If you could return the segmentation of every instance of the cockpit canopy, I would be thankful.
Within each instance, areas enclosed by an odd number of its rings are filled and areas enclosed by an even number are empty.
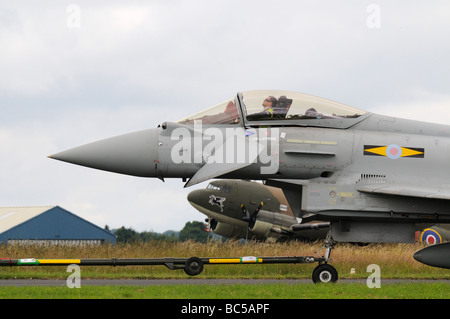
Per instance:
[[[231,186],[220,183],[216,181],[213,181],[207,185],[206,189],[213,190],[221,191],[223,193],[229,194],[231,191]]]
[[[296,92],[273,90],[260,90],[258,91],[250,91],[238,93],[236,98],[230,99],[179,121],[179,123],[186,124],[193,124],[196,122],[204,124],[233,124],[244,123],[245,126],[274,125],[289,126],[293,125],[308,126],[323,126],[344,128],[359,122],[359,118],[367,112],[352,107],[329,100],[306,94]]]

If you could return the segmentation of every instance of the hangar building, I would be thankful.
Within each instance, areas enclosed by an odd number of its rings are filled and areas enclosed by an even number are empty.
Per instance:
[[[11,244],[37,243],[44,244],[62,244],[69,245],[92,244],[111,243],[115,244],[116,238],[114,234],[95,225],[64,209],[58,206],[41,206],[37,207],[0,207],[0,243]]]

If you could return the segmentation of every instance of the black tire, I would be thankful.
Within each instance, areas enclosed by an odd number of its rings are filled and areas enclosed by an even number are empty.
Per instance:
[[[189,275],[190,276],[195,276],[199,274],[203,271],[203,263],[200,258],[195,257],[191,257],[186,261],[184,269],[185,273]]]
[[[338,274],[336,269],[332,266],[328,264],[322,264],[317,266],[314,270],[312,274],[312,279],[314,283],[335,283],[338,279]]]

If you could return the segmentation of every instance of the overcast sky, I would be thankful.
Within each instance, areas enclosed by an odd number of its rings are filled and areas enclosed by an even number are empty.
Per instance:
[[[150,230],[161,232],[169,229],[180,230],[187,221],[201,220],[205,217],[189,205],[185,197],[191,190],[206,187],[206,182],[184,190],[181,179],[165,181],[133,177],[95,170],[48,159],[48,155],[103,138],[154,127],[165,121],[174,121],[235,96],[236,92],[257,89],[281,89],[308,93],[372,112],[420,120],[450,124],[450,1],[414,1],[314,0],[308,1],[227,0],[143,1],[1,1],[0,8],[0,206],[58,205],[102,227],[106,224],[111,228],[130,227],[138,231]]]

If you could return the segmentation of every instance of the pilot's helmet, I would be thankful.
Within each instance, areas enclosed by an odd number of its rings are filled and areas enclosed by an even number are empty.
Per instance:
[[[270,96],[267,98],[271,101],[269,102],[272,102],[272,107],[276,107],[278,101],[277,98],[274,97],[274,96]]]

